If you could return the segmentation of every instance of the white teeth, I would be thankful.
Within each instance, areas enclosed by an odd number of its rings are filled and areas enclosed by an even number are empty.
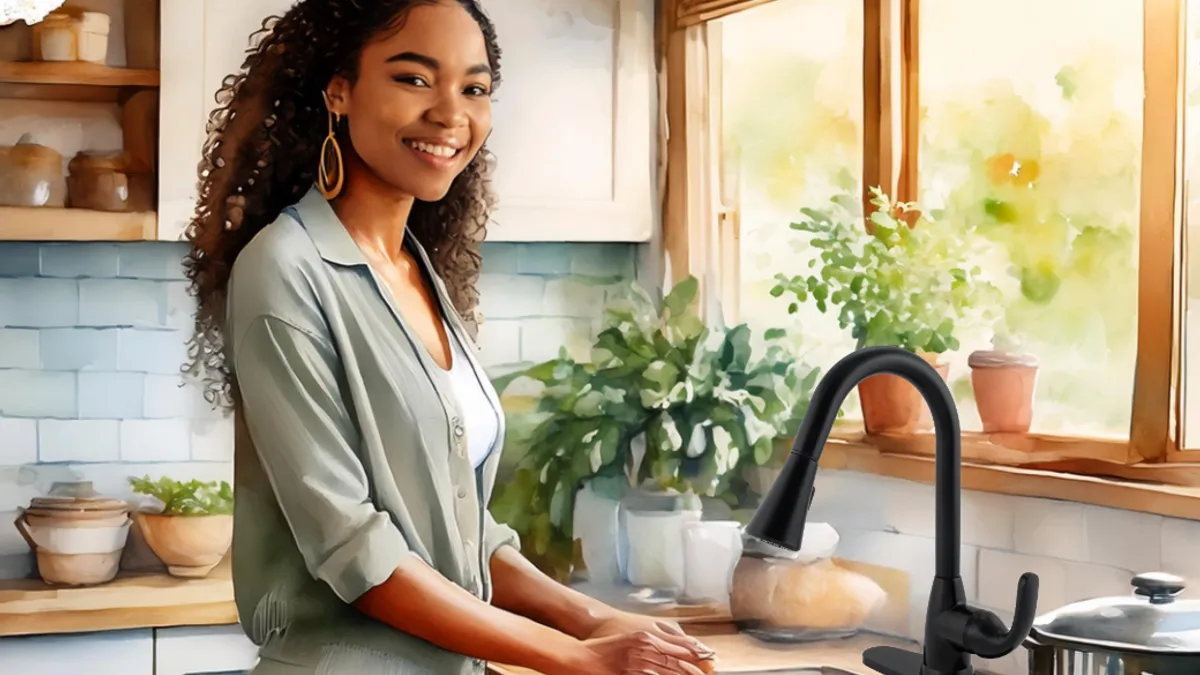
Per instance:
[[[457,154],[458,150],[449,146],[437,145],[416,141],[410,141],[409,145],[415,149],[442,158],[450,158]]]

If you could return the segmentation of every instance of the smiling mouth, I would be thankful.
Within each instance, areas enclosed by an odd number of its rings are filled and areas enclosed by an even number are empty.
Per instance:
[[[414,151],[442,159],[451,159],[457,156],[463,150],[460,148],[455,148],[448,145],[431,143],[421,141],[405,140],[404,144]]]

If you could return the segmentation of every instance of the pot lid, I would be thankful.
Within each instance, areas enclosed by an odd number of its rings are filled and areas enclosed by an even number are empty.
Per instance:
[[[60,513],[69,512],[103,512],[116,513],[130,510],[129,504],[121,500],[103,497],[95,491],[90,481],[76,481],[74,482],[57,482],[53,483],[47,496],[33,498],[30,503],[30,510]]]
[[[1200,655],[1200,601],[1177,598],[1185,588],[1185,581],[1180,577],[1164,573],[1147,573],[1134,576],[1131,582],[1134,590],[1129,596],[1101,598],[1075,603],[1036,618],[1031,634],[1035,641],[1070,647],[1092,647],[1116,652],[1185,655]]]

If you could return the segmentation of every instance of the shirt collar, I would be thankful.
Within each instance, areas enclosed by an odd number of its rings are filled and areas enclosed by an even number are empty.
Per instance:
[[[367,262],[361,251],[324,197],[314,185],[294,207],[298,215],[298,219],[309,235],[322,258],[331,263],[345,266],[366,265]]]

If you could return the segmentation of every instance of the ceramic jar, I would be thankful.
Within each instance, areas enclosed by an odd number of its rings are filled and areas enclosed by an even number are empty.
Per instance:
[[[73,586],[106,583],[117,575],[131,524],[128,503],[95,494],[90,482],[74,483],[54,483],[48,496],[33,498],[29,507],[20,512],[14,524],[35,554],[39,576],[48,584]]]
[[[73,7],[48,14],[44,21],[34,26],[35,58],[39,60],[63,62],[81,61],[98,64],[106,64],[111,19],[105,13],[80,11]]]
[[[31,134],[24,134],[13,146],[0,146],[0,206],[61,208],[65,206],[67,191],[62,169],[63,156],[54,149],[38,144]]]

